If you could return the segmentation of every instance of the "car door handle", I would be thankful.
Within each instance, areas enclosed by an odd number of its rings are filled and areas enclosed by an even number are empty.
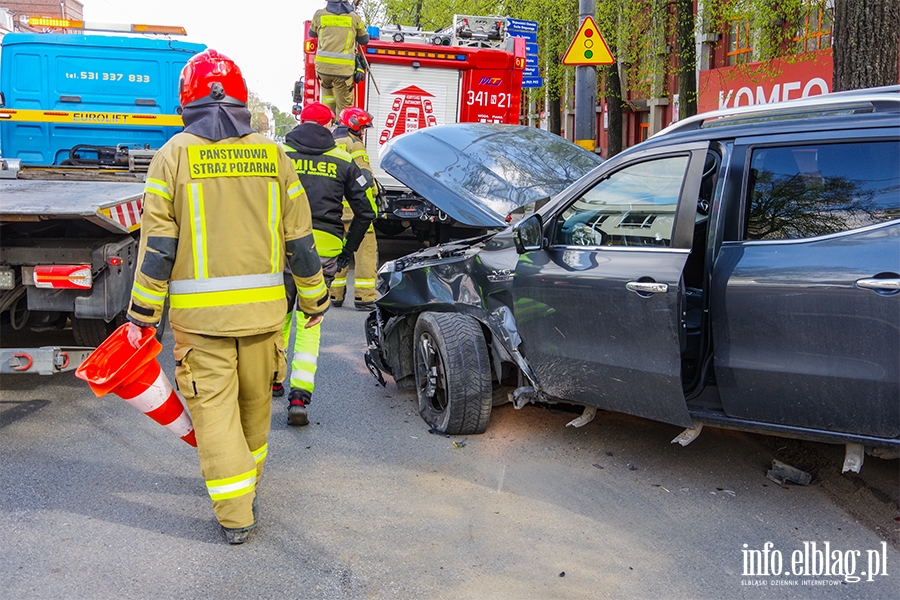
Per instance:
[[[865,289],[895,291],[900,290],[900,279],[895,278],[889,279],[865,278],[856,281],[857,287]]]
[[[634,292],[647,294],[664,293],[668,292],[668,285],[664,283],[631,281],[626,284],[626,289]]]

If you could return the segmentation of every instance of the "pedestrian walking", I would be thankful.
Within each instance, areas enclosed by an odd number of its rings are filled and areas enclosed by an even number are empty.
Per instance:
[[[187,404],[195,429],[200,466],[216,517],[229,544],[245,543],[258,520],[257,487],[266,457],[271,413],[271,384],[284,378],[286,367],[281,331],[287,305],[282,273],[287,264],[298,290],[299,306],[310,326],[318,325],[330,304],[314,242],[308,201],[291,163],[281,147],[251,129],[245,82],[237,65],[222,53],[209,49],[192,57],[182,71],[179,87],[185,130],[171,138],[155,155],[148,170],[143,201],[143,215],[137,267],[129,310],[129,341],[135,346],[143,327],[155,326],[160,321],[164,300],[169,297],[169,319],[175,340],[176,383]]]

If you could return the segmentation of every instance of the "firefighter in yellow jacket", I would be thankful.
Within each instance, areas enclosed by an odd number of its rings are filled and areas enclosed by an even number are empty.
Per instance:
[[[230,544],[244,543],[257,522],[256,486],[266,457],[271,411],[271,383],[282,380],[286,368],[281,330],[287,306],[282,270],[288,263],[298,290],[300,308],[315,326],[330,305],[314,243],[308,201],[290,161],[280,146],[250,129],[250,114],[246,107],[248,92],[238,66],[211,48],[191,58],[183,69],[179,86],[185,130],[172,138],[156,153],[147,174],[138,262],[129,310],[129,339],[134,344],[142,327],[156,325],[160,319],[165,298],[169,295],[169,317],[175,339],[176,382],[187,403],[195,429],[201,470],[217,518]]]
[[[346,108],[353,105],[353,88],[357,45],[364,45],[368,43],[369,37],[361,19],[346,0],[327,0],[326,8],[316,11],[312,19],[309,30],[309,36],[318,40],[315,61],[315,67],[321,90],[321,102],[330,108],[336,115]]]
[[[377,207],[375,201],[377,194],[377,185],[374,178],[366,149],[362,140],[363,130],[372,126],[372,116],[364,110],[356,107],[346,108],[340,115],[339,125],[333,134],[336,145],[349,153],[367,180],[367,194],[377,217]],[[354,306],[360,310],[373,310],[375,306],[376,293],[375,289],[378,265],[378,250],[374,225],[370,225],[358,249],[354,254]],[[330,289],[332,306],[342,306],[346,292],[348,267],[337,273]],[[343,215],[346,230],[354,214],[345,200]]]

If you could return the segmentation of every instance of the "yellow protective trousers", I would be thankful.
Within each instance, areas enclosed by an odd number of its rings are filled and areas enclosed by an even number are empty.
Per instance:
[[[354,269],[353,285],[354,289],[354,299],[356,303],[370,303],[376,300],[376,282],[378,266],[378,252],[377,241],[374,228],[371,224],[353,257]],[[342,302],[345,298],[349,266],[336,274],[330,289],[332,302]],[[344,221],[345,233],[349,226],[349,222]]]
[[[286,367],[281,332],[277,331],[242,337],[217,337],[187,333],[173,328],[175,340],[176,380],[179,390],[186,401],[194,426],[201,469],[219,524],[229,528],[245,528],[254,523],[251,507],[267,453],[267,441],[271,417],[271,383],[283,380]]]
[[[354,94],[352,72],[350,76],[343,76],[329,75],[320,73],[316,75],[320,84],[320,96],[321,102],[330,108],[338,118],[343,110],[354,105]]]

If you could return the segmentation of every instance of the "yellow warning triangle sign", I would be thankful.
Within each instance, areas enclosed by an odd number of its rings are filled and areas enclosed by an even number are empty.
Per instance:
[[[576,65],[602,65],[613,64],[615,60],[612,55],[596,24],[591,16],[587,16],[582,22],[580,28],[564,56],[562,61],[563,65],[571,66]]]

